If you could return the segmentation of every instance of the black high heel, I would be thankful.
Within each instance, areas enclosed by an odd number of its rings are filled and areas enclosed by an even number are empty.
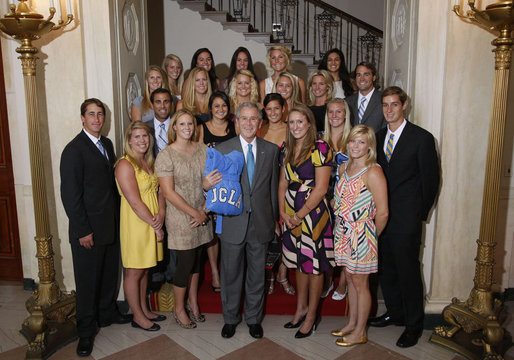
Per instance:
[[[295,338],[299,339],[309,337],[317,328],[320,318],[317,316],[311,328],[308,333],[303,333],[299,330],[296,332],[295,337]]]
[[[306,317],[306,313],[296,324],[294,324],[291,322],[286,323],[284,326],[284,328],[289,329],[297,328],[301,326],[301,324],[305,321]]]

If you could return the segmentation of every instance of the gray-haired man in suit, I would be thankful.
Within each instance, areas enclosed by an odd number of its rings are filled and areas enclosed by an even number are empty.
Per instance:
[[[243,199],[243,210],[239,216],[223,216],[223,229],[220,237],[221,251],[221,295],[225,325],[221,333],[223,337],[229,338],[234,335],[237,324],[241,321],[240,306],[243,284],[245,284],[245,297],[244,306],[245,320],[249,327],[249,333],[253,338],[262,338],[263,330],[260,324],[263,316],[265,276],[265,262],[267,246],[273,236],[278,213],[277,189],[278,185],[278,146],[255,136],[262,122],[262,114],[254,103],[245,102],[236,111],[236,124],[240,130],[240,135],[218,145],[216,149],[225,155],[235,150],[244,153],[245,162],[240,179]],[[246,280],[244,276],[245,254],[246,256]]]
[[[370,126],[377,132],[386,126],[386,121],[383,114],[381,101],[382,95],[380,91],[373,86],[377,78],[377,71],[374,65],[368,62],[361,62],[356,66],[355,73],[355,78],[358,89],[358,93],[351,95],[346,99],[351,111],[351,122],[352,126],[362,124]]]

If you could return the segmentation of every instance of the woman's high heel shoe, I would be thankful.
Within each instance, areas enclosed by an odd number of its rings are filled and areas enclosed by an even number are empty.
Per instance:
[[[316,317],[316,318],[311,328],[308,333],[303,333],[299,330],[296,332],[295,337],[295,338],[299,339],[309,337],[317,328],[319,321],[319,317]]]
[[[305,321],[306,317],[306,315],[304,315],[298,322],[294,324],[291,322],[286,323],[284,326],[284,328],[289,329],[297,328],[301,326],[301,324]]]

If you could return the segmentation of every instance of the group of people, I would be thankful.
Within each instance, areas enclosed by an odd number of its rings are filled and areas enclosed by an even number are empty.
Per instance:
[[[419,261],[422,227],[433,205],[439,188],[439,165],[433,135],[404,119],[408,101],[404,90],[393,86],[380,92],[376,86],[377,73],[373,63],[360,62],[350,78],[341,50],[330,50],[306,82],[288,71],[292,53],[285,46],[272,46],[268,52],[269,77],[258,82],[248,49],[239,47],[232,56],[229,78],[217,79],[212,54],[206,47],[195,52],[188,72],[184,77],[182,62],[176,55],[167,55],[161,67],[151,66],[146,73],[144,94],[132,102],[131,121],[125,131],[124,154],[117,160],[111,141],[100,134],[105,120],[105,107],[99,99],[88,99],[80,106],[83,131],[64,148],[61,160],[61,196],[68,218],[77,296],[78,356],[90,355],[97,326],[131,322],[133,327],[156,332],[166,317],[152,312],[147,305],[148,272],[164,259],[168,259],[167,275],[173,283],[174,300],[173,317],[180,327],[190,330],[206,320],[199,307],[198,291],[203,251],[207,252],[212,274],[212,290],[221,294],[224,324],[220,335],[230,339],[241,321],[241,301],[244,292],[244,319],[253,338],[262,338],[265,295],[273,293],[275,278],[287,294],[298,296],[296,310],[284,328],[296,329],[295,338],[309,337],[319,324],[319,302],[334,289],[333,299],[349,298],[350,312],[347,324],[333,331],[337,345],[347,347],[367,342],[366,326],[405,325],[405,330],[396,344],[401,347],[415,346],[423,328],[423,288]],[[221,168],[206,173],[207,148],[212,147],[224,155],[237,151],[245,157],[239,181],[243,198],[240,215],[224,215],[219,236],[212,233],[216,215],[206,209],[206,193],[228,176]],[[380,317],[368,319],[371,306],[369,275],[378,272],[387,312]],[[132,315],[121,314],[116,307],[116,285],[120,250],[124,273],[123,287]],[[281,242],[281,256],[274,269],[265,269],[272,242]],[[334,267],[342,267],[338,285],[333,284]],[[288,279],[288,268],[295,271],[296,290]]]

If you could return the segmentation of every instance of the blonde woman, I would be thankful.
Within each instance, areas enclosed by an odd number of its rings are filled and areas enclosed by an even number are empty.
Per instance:
[[[267,55],[267,66],[272,72],[271,76],[263,80],[259,84],[259,91],[260,99],[264,99],[265,95],[269,93],[274,92],[273,87],[280,73],[287,72],[292,60],[291,50],[287,47],[282,45],[276,45],[269,48]],[[302,104],[306,102],[306,85],[304,80],[294,75],[292,75],[296,80],[299,87],[299,98]]]
[[[373,128],[362,124],[354,126],[349,135],[346,148],[349,160],[339,167],[340,179],[336,186],[334,211],[336,218],[334,236],[336,264],[343,267],[348,283],[350,314],[348,322],[343,328],[331,331],[332,335],[340,338],[335,343],[340,346],[347,347],[367,342],[366,324],[371,307],[371,297],[369,287],[369,274],[378,272],[378,254],[377,243],[378,237],[385,228],[388,217],[388,206],[387,183],[382,169],[376,162],[376,140]]]
[[[125,154],[116,164],[115,175],[121,197],[120,218],[120,238],[122,262],[125,269],[123,284],[125,296],[134,316],[131,326],[148,331],[156,331],[161,328],[154,322],[166,320],[166,316],[154,314],[147,308],[146,295],[149,268],[154,266],[163,259],[162,241],[164,234],[162,229],[165,213],[165,204],[163,195],[158,189],[158,181],[154,171],[153,140],[149,126],[139,121],[135,121],[129,124],[125,133],[124,149]]]
[[[152,120],[154,116],[154,112],[150,100],[150,96],[153,91],[159,88],[164,88],[169,90],[167,76],[163,70],[156,65],[150,65],[145,74],[145,79],[144,94],[133,99],[131,107],[131,121],[142,121],[144,122]]]
[[[204,181],[212,180],[212,173],[204,177],[205,164],[207,153],[207,146],[195,141],[196,137],[197,127],[195,118],[190,111],[183,109],[176,112],[171,119],[168,135],[170,144],[158,154],[155,165],[155,169],[161,189],[166,200],[166,226],[168,233],[168,247],[176,251],[177,262],[173,282],[175,305],[173,311],[173,316],[180,327],[187,329],[195,328],[197,322],[205,322],[205,317],[201,314],[198,304],[198,284],[201,265],[201,254],[204,245],[212,240],[212,226],[207,225],[208,219],[205,208],[205,199],[203,195],[202,188],[206,190],[210,188]]]
[[[325,125],[326,103],[331,100],[333,92],[333,82],[332,78],[328,72],[324,70],[316,70],[310,75],[308,82],[308,95],[309,93],[308,105],[315,116],[318,134],[322,134],[325,130]]]
[[[231,103],[231,109],[237,109],[243,102],[249,102],[257,104],[259,99],[258,89],[258,85],[253,74],[248,70],[241,69],[235,72],[234,76],[231,81],[229,87],[230,89],[229,96]]]
[[[195,67],[190,72],[184,84],[184,89],[182,94],[182,98],[177,105],[177,110],[185,109],[191,112],[196,118],[198,123],[201,124],[206,122],[210,119],[208,105],[209,99],[212,93],[211,83],[209,80],[209,74],[203,67]]]
[[[183,65],[181,59],[177,55],[173,54],[168,54],[163,60],[162,65],[162,69],[166,72],[170,91],[175,99],[180,100],[181,98],[181,90],[184,82],[183,75]]]
[[[278,93],[282,96],[285,101],[284,113],[287,118],[290,109],[297,105],[301,104],[300,95],[300,91],[298,85],[297,78],[293,75],[287,72],[283,72],[278,75],[276,79],[273,88],[271,92]]]
[[[323,140],[328,143],[332,149],[334,154],[334,158],[327,195],[327,199],[331,200],[334,196],[334,191],[335,185],[339,179],[338,172],[339,165],[348,160],[346,152],[346,142],[351,130],[350,111],[347,103],[344,99],[336,98],[327,103],[327,109],[325,119],[325,131],[323,136]],[[332,299],[338,301],[343,300],[347,294],[346,278],[343,270],[341,271],[338,284],[332,295]],[[324,298],[330,294],[334,287],[333,281],[333,268],[325,273],[324,291],[322,293],[321,297]],[[333,201],[330,204],[333,209]]]

